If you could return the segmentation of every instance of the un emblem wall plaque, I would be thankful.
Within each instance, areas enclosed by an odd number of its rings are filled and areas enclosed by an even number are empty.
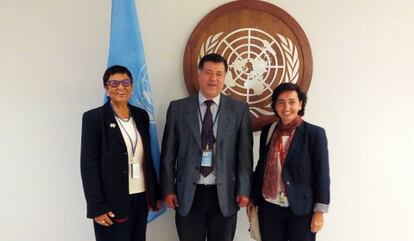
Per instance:
[[[218,53],[228,60],[229,69],[225,79],[225,85],[222,93],[231,97],[248,103],[253,123],[253,130],[259,130],[262,126],[275,120],[274,113],[271,107],[271,95],[274,88],[281,83],[290,82],[298,84],[303,91],[308,91],[312,75],[312,58],[310,46],[306,36],[299,24],[287,12],[276,6],[265,2],[253,0],[239,0],[218,7],[201,20],[190,36],[184,53],[184,76],[187,89],[190,94],[198,92],[197,74],[197,65],[200,58],[206,54]]]

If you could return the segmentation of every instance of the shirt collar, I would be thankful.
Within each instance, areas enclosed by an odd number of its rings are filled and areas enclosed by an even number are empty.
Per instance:
[[[200,107],[203,103],[204,104],[205,101],[208,100],[199,90],[198,95],[198,99]],[[212,99],[214,103],[218,106],[220,105],[220,100],[221,94],[219,94],[219,95]]]

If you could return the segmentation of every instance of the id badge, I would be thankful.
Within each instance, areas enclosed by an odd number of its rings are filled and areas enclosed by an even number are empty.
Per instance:
[[[278,197],[277,200],[280,206],[284,207],[288,207],[289,205],[287,197],[285,194],[286,193],[281,192]]]
[[[203,152],[201,166],[206,167],[211,167],[212,165],[212,159],[213,157],[212,150],[204,150]]]
[[[139,171],[139,164],[137,163],[132,163],[131,166],[131,175],[132,179],[136,179],[140,178]]]

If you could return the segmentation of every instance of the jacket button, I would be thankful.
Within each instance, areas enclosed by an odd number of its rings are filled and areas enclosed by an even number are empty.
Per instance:
[[[125,155],[127,155],[127,152],[122,153]]]
[[[193,181],[193,185],[196,185],[198,183],[194,182]]]
[[[287,180],[286,185],[290,185],[290,182],[288,181]]]
[[[127,171],[125,170],[121,173],[126,174],[127,174]]]
[[[195,169],[198,170],[201,168],[198,166],[196,166]]]

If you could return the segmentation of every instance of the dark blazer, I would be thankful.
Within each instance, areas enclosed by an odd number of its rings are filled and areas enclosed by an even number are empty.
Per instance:
[[[101,107],[87,111],[83,114],[82,125],[81,150],[81,174],[87,205],[87,218],[93,218],[109,211],[113,212],[117,218],[128,217],[129,201],[128,170],[128,158],[127,149],[120,129],[115,118],[109,102],[108,102]],[[155,209],[157,208],[156,201],[159,196],[157,180],[155,170],[152,162],[149,129],[149,118],[147,113],[142,109],[129,105],[130,110],[142,139],[144,152],[144,170],[147,199],[149,207]]]
[[[177,194],[179,204],[178,211],[181,216],[185,216],[190,212],[196,188],[196,183],[200,177],[200,169],[202,154],[200,131],[198,95],[193,96],[171,102],[168,109],[162,144],[160,176],[162,192],[164,196],[172,193]],[[252,168],[252,134],[250,124],[248,105],[225,96],[221,95],[216,139],[215,172],[219,204],[223,215],[227,217],[233,215],[238,209],[236,202],[236,195],[250,196]]]
[[[297,215],[302,215],[309,214],[313,209],[314,203],[329,204],[330,200],[330,183],[327,139],[323,128],[304,122],[296,129],[287,154],[282,174],[289,202],[289,206],[293,213]],[[268,133],[271,125],[267,125],[262,130],[260,140],[260,145],[259,160],[254,173],[253,201],[256,205],[263,201],[262,190],[263,179],[269,150],[270,142],[267,142]]]

